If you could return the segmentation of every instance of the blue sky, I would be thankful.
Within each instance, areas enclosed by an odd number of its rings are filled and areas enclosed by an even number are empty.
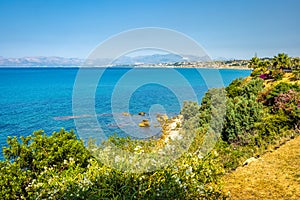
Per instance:
[[[250,58],[256,53],[261,57],[274,55],[280,52],[285,52],[293,56],[300,56],[300,0],[294,0],[162,0],[41,0],[0,0],[0,56],[8,57],[41,56],[86,57],[100,42],[117,33],[130,29],[144,27],[162,27],[176,30],[191,37],[201,44],[210,56],[215,57],[240,58]]]

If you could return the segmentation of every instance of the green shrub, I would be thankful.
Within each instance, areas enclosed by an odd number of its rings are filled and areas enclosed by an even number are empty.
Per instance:
[[[8,137],[7,141],[8,147],[3,147],[3,152],[5,159],[7,160],[1,163],[1,180],[0,185],[2,189],[0,193],[0,197],[7,199],[19,199],[28,197],[28,193],[26,189],[31,182],[37,178],[40,174],[44,172],[45,168],[52,168],[55,170],[60,172],[65,170],[69,167],[65,164],[65,160],[73,159],[77,167],[84,168],[88,165],[88,161],[91,157],[90,153],[84,146],[82,141],[79,141],[73,131],[69,132],[62,130],[58,132],[54,132],[51,136],[47,136],[41,131],[34,132],[33,135],[26,137],[20,137],[20,142],[15,136],[14,138]]]
[[[19,141],[16,138],[8,139],[9,146],[4,149],[6,161],[0,162],[1,174],[0,185],[1,189],[0,196],[1,199],[187,199],[222,198],[219,181],[220,177],[223,173],[223,168],[220,164],[218,155],[214,153],[210,154],[203,159],[199,157],[197,153],[186,152],[172,164],[152,172],[136,173],[132,173],[111,168],[96,161],[84,147],[82,141],[77,140],[73,132],[67,132],[63,130],[46,137],[41,130]],[[111,138],[111,142],[121,148],[128,150],[132,150],[137,143],[137,140]],[[144,141],[138,144],[147,145],[148,141]]]
[[[190,118],[194,117],[199,113],[200,107],[196,102],[186,101],[184,101],[183,104],[183,106],[180,113],[181,113],[181,116],[182,114],[185,120],[189,120]]]
[[[265,143],[270,143],[270,144],[280,137],[282,133],[283,133],[292,128],[293,128],[292,121],[289,117],[281,113],[277,113],[279,114],[267,114],[263,117],[261,122],[257,125],[258,134],[256,137],[257,145],[262,145],[259,143],[262,139]]]
[[[283,82],[281,82],[278,84],[267,93],[266,96],[263,96],[262,99],[265,100],[264,103],[265,105],[272,106],[274,105],[275,97],[279,96],[281,94],[288,92],[289,90],[293,90],[298,92],[300,91],[300,87],[296,84],[294,84]]]
[[[276,70],[271,70],[270,73],[270,77],[274,78],[273,79],[277,81],[278,80],[282,80],[284,73],[280,68],[280,70],[278,69],[274,69]]]
[[[249,97],[252,95],[257,95],[263,88],[263,80],[258,78],[254,79],[253,79],[248,82],[244,83],[243,82],[241,79],[236,79],[227,87],[226,88],[227,95],[229,98],[233,98],[239,96],[244,96]]]
[[[262,104],[256,101],[256,96],[252,95],[250,98],[246,97],[237,97],[228,100],[226,116],[226,120],[223,131],[222,135],[224,140],[229,142],[238,144],[243,145],[250,144],[251,138],[254,134],[255,123],[259,122],[262,118],[263,110]]]
[[[242,78],[238,78],[240,79],[236,79],[231,82],[228,87],[226,87],[227,96],[230,98],[233,98],[240,95],[240,93],[242,82]]]

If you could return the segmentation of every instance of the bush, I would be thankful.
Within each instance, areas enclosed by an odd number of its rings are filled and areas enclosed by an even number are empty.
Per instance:
[[[264,95],[266,96],[261,97],[264,104],[269,106],[273,106],[275,101],[275,97],[277,97],[281,94],[288,92],[289,90],[293,90],[297,92],[299,92],[300,91],[300,87],[296,84],[294,84],[283,82],[278,83],[275,87],[268,91],[268,93]]]
[[[222,135],[224,140],[233,143],[243,145],[250,144],[251,138],[254,134],[255,123],[260,122],[263,113],[263,109],[262,104],[256,101],[256,96],[252,95],[250,98],[246,97],[237,97],[228,100],[226,120],[224,128]]]
[[[276,80],[282,80],[283,76],[284,76],[284,72],[281,70],[277,69],[275,70],[271,70],[270,73],[270,78],[271,76],[274,80],[278,81]]]
[[[238,79],[231,83],[226,89],[228,98],[227,102],[226,119],[225,124],[223,129],[222,138],[227,142],[236,144],[245,145],[249,143],[251,139],[254,134],[255,123],[259,122],[261,119],[263,111],[263,105],[255,100],[259,92],[262,91],[263,85],[263,79],[253,79],[244,83]]]
[[[191,152],[184,154],[172,164],[158,170],[152,172],[136,173],[125,172],[112,168],[108,167],[98,162],[92,157],[84,146],[82,141],[77,140],[73,132],[67,132],[63,130],[47,136],[41,131],[36,132],[31,136],[24,138],[19,142],[16,138],[8,139],[9,147],[5,148],[6,161],[0,162],[0,188],[1,186],[0,199],[115,199],[184,199],[221,198],[219,179],[223,173],[223,169],[219,161],[218,155],[214,153],[210,154],[203,159],[196,154]],[[136,145],[136,140],[114,138],[113,142],[121,148],[125,145],[128,150],[133,149],[131,145]],[[147,141],[142,142],[146,145]]]
[[[282,93],[277,96],[274,100],[274,104],[272,108],[272,112],[277,114],[280,115],[284,115],[290,119],[290,120],[289,124],[291,128],[298,127],[300,122],[300,92],[297,92],[293,90],[289,90],[285,93]]]
[[[281,113],[277,114],[267,114],[263,117],[261,122],[257,124],[257,134],[255,139],[256,141],[256,145],[258,146],[262,145],[262,142],[271,144],[272,143],[277,139],[281,137],[282,134],[293,127],[291,119],[287,116]]]
[[[232,82],[226,89],[227,95],[230,98],[234,98],[238,96],[242,96],[251,97],[249,96],[254,95],[256,96],[263,88],[263,80],[258,78],[254,79],[253,79],[248,82],[244,83],[243,82],[241,79],[237,79]]]
[[[88,164],[88,160],[92,157],[88,151],[84,146],[82,141],[77,140],[76,136],[73,131],[69,132],[62,130],[58,132],[54,132],[51,136],[47,136],[41,131],[34,132],[33,135],[26,137],[20,137],[20,142],[15,136],[14,138],[8,137],[7,141],[8,147],[3,147],[3,152],[5,159],[7,160],[1,163],[1,180],[0,185],[2,189],[0,193],[0,197],[8,199],[18,199],[27,198],[29,194],[26,189],[28,185],[45,171],[45,168],[53,168],[53,170],[60,172],[65,170],[69,167],[65,163],[66,160],[73,159],[78,168],[85,168]]]
[[[238,78],[240,79],[236,79],[231,82],[228,87],[226,87],[227,96],[230,98],[233,98],[240,95],[240,93],[242,82],[242,78]]]

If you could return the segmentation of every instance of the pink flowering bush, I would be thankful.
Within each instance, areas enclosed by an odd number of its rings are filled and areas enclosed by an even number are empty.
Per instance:
[[[258,77],[264,80],[268,79],[268,74],[262,74]]]
[[[289,117],[298,124],[298,123],[300,119],[300,92],[297,92],[293,90],[289,90],[285,93],[279,94],[276,98],[275,96],[274,106],[273,104],[272,111],[275,113],[282,113],[288,116]]]
[[[293,90],[289,90],[285,93],[280,94],[276,97],[275,98],[275,103],[274,101],[273,111],[278,111],[279,109],[283,109],[284,111],[289,112],[295,109],[299,109],[300,105],[300,93]]]

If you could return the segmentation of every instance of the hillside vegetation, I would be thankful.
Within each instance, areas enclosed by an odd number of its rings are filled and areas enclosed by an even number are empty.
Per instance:
[[[280,54],[272,59],[261,59],[254,57],[250,62],[249,67],[254,68],[251,76],[244,79],[237,79],[224,89],[210,89],[203,98],[201,105],[193,102],[185,102],[181,114],[184,118],[183,124],[178,124],[180,138],[166,141],[169,133],[165,129],[160,139],[138,140],[126,138],[111,137],[99,147],[95,146],[92,141],[85,147],[83,141],[78,140],[74,132],[60,131],[48,136],[40,130],[25,138],[7,138],[8,146],[3,149],[5,160],[0,162],[0,199],[7,199],[151,199],[226,199],[228,195],[222,188],[222,177],[242,165],[248,158],[260,156],[299,134],[300,118],[300,91],[299,72],[300,66],[298,58],[290,58],[285,54]],[[133,173],[121,167],[134,165],[138,168],[143,167],[156,167],[155,158],[146,161],[138,160],[139,156],[146,154],[155,155],[166,157],[186,146],[186,142],[193,138],[191,145],[178,159],[154,171],[141,169],[141,173]],[[108,149],[121,149],[132,154],[132,158],[124,159]],[[113,157],[117,168],[108,166],[99,162]],[[207,137],[219,139],[212,150],[208,148]],[[171,123],[167,119],[166,124]]]

